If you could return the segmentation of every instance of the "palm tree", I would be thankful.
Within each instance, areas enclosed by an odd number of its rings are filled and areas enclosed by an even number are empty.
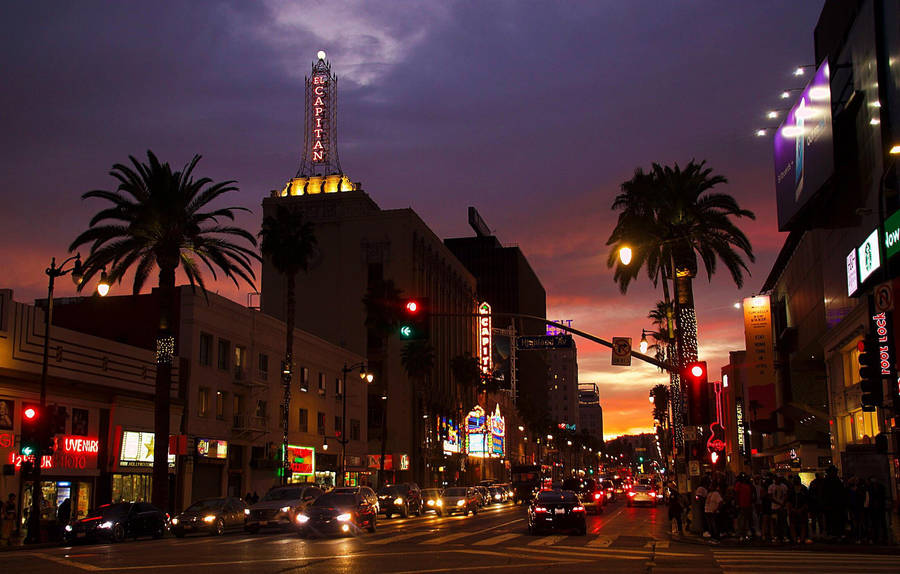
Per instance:
[[[168,471],[167,448],[169,436],[171,365],[175,349],[176,326],[171,323],[176,271],[180,266],[193,288],[197,285],[206,293],[200,264],[205,265],[215,280],[218,270],[237,285],[239,279],[253,286],[255,275],[251,264],[259,258],[255,250],[233,242],[235,238],[246,241],[255,249],[256,241],[253,235],[238,227],[218,223],[222,219],[233,221],[235,211],[250,211],[240,207],[219,208],[206,212],[212,200],[237,189],[233,181],[214,183],[208,178],[193,179],[193,171],[200,159],[198,154],[180,171],[173,171],[168,163],[161,163],[149,149],[147,164],[129,155],[130,165],[115,163],[109,174],[119,182],[116,191],[95,190],[82,194],[82,199],[99,198],[112,204],[94,215],[87,230],[80,234],[69,247],[71,251],[90,243],[90,254],[84,264],[84,286],[93,275],[109,268],[109,280],[121,282],[125,274],[134,267],[133,293],[138,294],[154,268],[158,268],[159,308],[154,430],[155,434],[152,499],[159,508],[168,508]]]
[[[295,294],[296,275],[301,271],[306,272],[311,258],[315,254],[317,243],[312,224],[304,219],[302,214],[279,205],[274,216],[264,217],[260,234],[262,239],[261,250],[264,256],[270,259],[275,269],[286,278],[285,300],[286,340],[283,374],[282,425],[283,438],[282,445],[282,483],[286,484],[289,465],[286,455],[288,442],[291,380],[293,370],[293,344],[296,307]]]
[[[471,399],[471,394],[477,385],[481,380],[481,369],[477,358],[466,355],[458,355],[451,359],[450,367],[452,375],[456,382],[459,389],[466,395],[464,399]]]
[[[420,415],[427,415],[424,404],[425,398],[432,395],[429,385],[431,375],[434,369],[435,359],[435,350],[427,341],[411,341],[403,347],[401,357],[401,362],[408,377],[414,386],[414,397],[419,409],[411,409],[413,430],[422,425]],[[416,477],[420,484],[424,476],[424,456],[416,457]],[[419,440],[419,433],[416,429],[413,435],[415,441]],[[425,439],[423,435],[421,444],[425,444]],[[421,452],[425,453],[424,447]]]

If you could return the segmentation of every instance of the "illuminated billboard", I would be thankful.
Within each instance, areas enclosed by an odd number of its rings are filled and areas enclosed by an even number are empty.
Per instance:
[[[196,439],[197,452],[199,456],[207,458],[224,459],[227,457],[227,449],[228,445],[227,441],[201,438]]]
[[[119,460],[119,466],[126,467],[152,467],[153,463],[155,446],[155,436],[154,432],[132,431],[122,431],[121,446]],[[168,466],[174,467],[175,463],[175,454],[168,452]]]
[[[469,456],[476,458],[502,458],[505,453],[505,418],[500,414],[499,404],[492,415],[488,416],[480,406],[476,405],[468,414],[465,420],[466,442],[466,451]]]
[[[819,68],[777,130],[774,140],[774,155],[779,231],[789,231],[797,215],[828,179],[834,170],[833,157],[830,73],[827,60]]]
[[[442,438],[443,454],[454,454],[460,452],[459,429],[457,424],[447,417],[439,417],[439,434]]]
[[[293,475],[313,475],[315,471],[315,449],[312,447],[305,447],[292,445],[288,445],[287,450],[289,464]]]

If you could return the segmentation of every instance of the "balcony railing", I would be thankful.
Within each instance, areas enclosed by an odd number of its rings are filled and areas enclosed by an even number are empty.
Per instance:
[[[267,423],[268,417],[262,416],[255,416],[238,414],[233,416],[233,429],[240,431],[265,431],[267,428]]]

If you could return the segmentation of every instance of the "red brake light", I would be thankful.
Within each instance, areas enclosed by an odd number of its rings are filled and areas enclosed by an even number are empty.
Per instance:
[[[547,512],[547,508],[539,506],[537,506],[536,508],[535,506],[534,512],[539,513],[543,513]]]

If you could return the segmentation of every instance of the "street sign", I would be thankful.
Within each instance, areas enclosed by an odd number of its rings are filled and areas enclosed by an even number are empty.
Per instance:
[[[631,337],[612,337],[612,349],[611,364],[614,366],[631,366]]]
[[[516,338],[516,346],[517,350],[540,350],[549,349],[572,348],[574,344],[573,338],[569,335],[546,335],[544,336],[522,336]]]
[[[891,311],[893,306],[892,297],[892,287],[891,282],[879,284],[874,290],[874,300],[877,311]]]

